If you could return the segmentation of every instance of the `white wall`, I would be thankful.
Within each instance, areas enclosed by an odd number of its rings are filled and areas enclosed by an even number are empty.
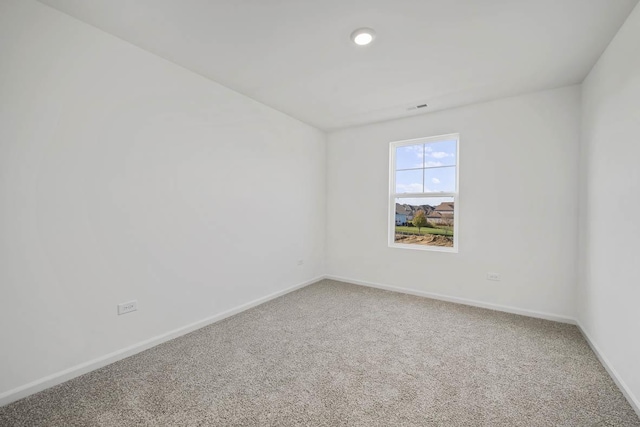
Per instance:
[[[581,196],[580,211],[581,263],[578,314],[580,324],[616,373],[629,397],[634,400],[636,410],[640,410],[640,255],[638,247],[640,239],[640,86],[640,7],[636,7],[583,84],[582,93],[583,106],[581,160]]]
[[[62,370],[311,279],[323,273],[324,241],[325,134],[315,129],[34,1],[4,0],[0,3],[0,376],[0,394]],[[116,304],[137,298],[140,311],[116,317]],[[297,259],[306,261],[298,268]]]
[[[580,88],[573,86],[399,120],[354,128],[329,134],[327,161],[327,268],[330,275],[390,286],[405,288],[560,316],[574,317],[574,296],[577,277],[577,192]],[[389,248],[387,243],[389,142],[444,134],[460,132],[459,254]],[[502,273],[502,282],[491,282],[486,280],[486,272]]]

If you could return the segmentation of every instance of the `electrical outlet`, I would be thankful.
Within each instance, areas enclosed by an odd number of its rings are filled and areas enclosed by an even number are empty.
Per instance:
[[[298,266],[302,266],[304,264],[304,260],[298,260],[297,263]]]
[[[501,275],[498,273],[493,273],[489,272],[488,274],[487,272],[487,280],[496,281],[500,281],[501,279]]]
[[[134,300],[129,302],[118,304],[118,315],[122,315],[130,312],[137,311],[137,300]]]

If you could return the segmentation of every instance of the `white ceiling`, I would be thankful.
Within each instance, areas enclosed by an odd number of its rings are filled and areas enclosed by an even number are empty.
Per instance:
[[[329,130],[436,110],[548,88],[580,83],[639,0],[39,0],[44,3],[321,129]],[[371,46],[356,47],[348,37],[354,29],[367,26],[376,29],[377,37]],[[429,105],[426,109],[408,111],[409,107],[425,103]]]

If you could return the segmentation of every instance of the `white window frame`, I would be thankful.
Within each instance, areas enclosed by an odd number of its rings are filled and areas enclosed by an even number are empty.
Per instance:
[[[459,195],[460,145],[460,137],[458,133],[441,135],[393,142],[390,143],[389,172],[389,208],[388,229],[388,247],[395,248],[441,252],[458,253],[459,249],[458,241],[460,232],[459,223],[459,213],[460,199]],[[425,144],[450,140],[456,139],[456,169],[455,192],[403,193],[396,193],[396,162],[395,155],[397,147]],[[433,197],[451,197],[454,201],[454,243],[453,247],[446,247],[412,244],[395,243],[395,210],[396,198],[431,198]]]

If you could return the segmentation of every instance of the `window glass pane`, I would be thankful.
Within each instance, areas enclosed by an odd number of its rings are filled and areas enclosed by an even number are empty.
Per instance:
[[[405,244],[446,247],[453,247],[454,227],[454,210],[455,202],[453,197],[426,197],[422,198],[395,198],[395,243]]]
[[[446,141],[441,141],[425,144],[424,157],[425,167],[449,166],[456,165],[456,157],[457,153],[456,148],[456,140],[444,140]]]
[[[396,166],[396,170],[404,169],[423,168],[423,162],[424,144],[418,144],[420,145],[402,146],[396,148],[395,156]]]
[[[424,192],[456,192],[456,166],[450,167],[428,168],[424,170]]]
[[[423,193],[423,169],[415,170],[400,171],[396,172],[396,193]]]

